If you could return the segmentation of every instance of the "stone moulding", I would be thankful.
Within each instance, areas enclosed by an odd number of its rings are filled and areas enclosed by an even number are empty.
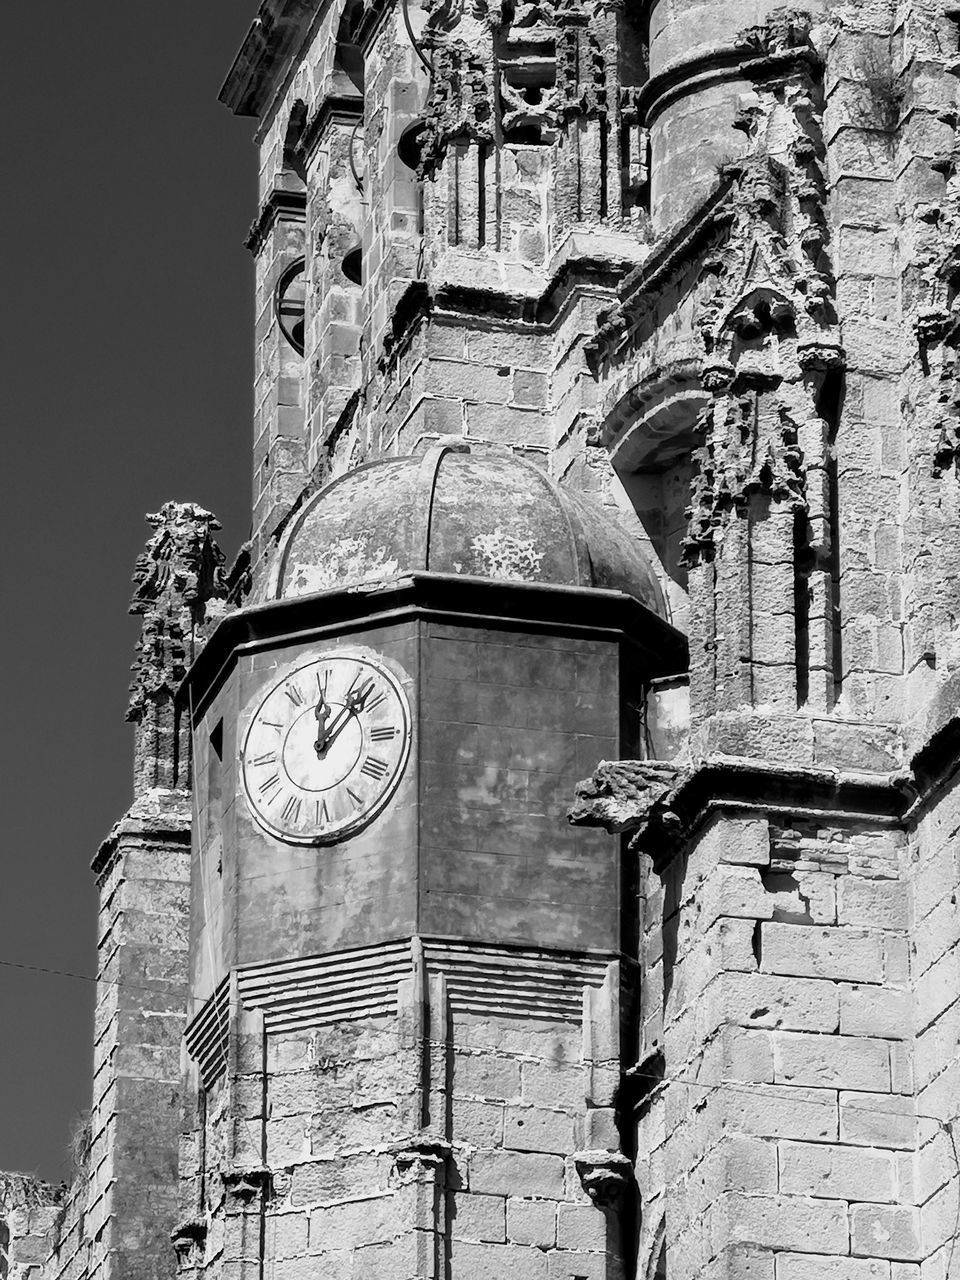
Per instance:
[[[191,838],[191,807],[190,794],[187,790],[171,791],[157,790],[142,797],[136,801],[122,820],[115,825],[101,844],[90,866],[100,885],[111,872],[126,845],[141,848],[156,844],[176,844],[189,847]]]
[[[279,1034],[363,1019],[398,1016],[398,984],[413,974],[412,939],[401,939],[324,955],[288,959],[236,970],[235,995],[244,1009],[263,1010],[265,1033]],[[426,974],[443,975],[452,1012],[500,1017],[513,1015],[576,1024],[581,1021],[584,989],[601,987],[613,955],[539,948],[484,946],[450,939],[420,939]],[[204,1087],[209,1089],[226,1068],[231,1006],[231,980],[226,978],[190,1021],[185,1033],[186,1050],[195,1061]]]
[[[631,271],[621,283],[617,306],[600,314],[598,330],[586,344],[585,350],[593,372],[598,373],[602,365],[611,361],[630,332],[651,310],[664,286],[695,259],[697,254],[727,227],[732,213],[733,189],[741,168],[730,165],[714,189],[682,223],[669,231],[653,246],[645,262]]]
[[[415,572],[394,579],[288,599],[227,614],[193,664],[177,695],[181,706],[191,705],[194,719],[200,716],[236,662],[239,650],[252,654],[286,640],[318,638],[350,629],[361,616],[367,625],[418,618],[431,621],[450,620],[514,625],[534,623],[540,630],[564,634],[621,636],[638,649],[637,658],[652,677],[684,671],[688,661],[686,638],[628,594],[599,588],[504,582],[455,574]]]
[[[276,223],[281,219],[304,223],[306,216],[306,193],[278,188],[274,188],[266,198],[244,241],[244,246],[256,257],[260,253]]]
[[[380,363],[381,372],[389,372],[399,352],[419,325],[432,318],[465,317],[487,324],[501,322],[522,324],[526,333],[535,325],[546,332],[563,313],[568,300],[577,288],[617,290],[636,267],[636,259],[614,252],[607,256],[600,253],[578,252],[555,261],[543,274],[538,273],[535,292],[505,292],[501,289],[477,287],[454,281],[441,282],[433,291],[422,281],[410,281],[393,312],[390,329],[384,340]]]
[[[819,69],[820,58],[811,47],[801,47],[771,54],[749,57],[742,48],[734,46],[719,47],[696,57],[677,61],[646,82],[637,95],[637,111],[639,120],[648,128],[660,113],[679,99],[731,79],[747,79],[760,84],[788,75],[804,67]]]
[[[219,100],[236,114],[259,117],[270,100],[277,82],[293,53],[306,26],[316,14],[315,0],[262,0],[257,16],[252,23],[220,91]]]
[[[631,836],[631,848],[650,855],[656,869],[662,869],[709,812],[724,808],[786,812],[795,816],[826,812],[843,819],[898,826],[918,798],[917,778],[911,772],[878,774],[771,765],[734,758],[713,758],[677,765],[652,761],[602,762],[592,777],[577,785],[577,797],[567,816],[573,825],[592,826]]]
[[[307,122],[296,148],[296,153],[307,168],[317,146],[331,124],[339,124],[345,126],[354,126],[363,119],[363,98],[359,95],[329,95],[322,100],[317,109]]]

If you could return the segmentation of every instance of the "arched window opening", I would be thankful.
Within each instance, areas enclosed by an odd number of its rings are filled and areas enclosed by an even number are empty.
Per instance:
[[[304,189],[306,182],[306,170],[299,146],[306,125],[307,113],[306,104],[299,98],[292,107],[283,141],[282,164],[282,174],[287,180],[284,185],[289,189]]]
[[[397,144],[397,153],[401,163],[416,176],[416,233],[423,236],[425,228],[425,212],[423,183],[419,176],[419,169],[425,125],[424,120],[415,120],[404,129]]]
[[[358,285],[362,283],[362,249],[358,244],[344,254],[341,265],[342,274],[352,283]]]
[[[299,355],[303,356],[305,349],[305,313],[306,291],[305,258],[300,257],[288,266],[281,275],[278,281],[275,293],[275,308],[280,329],[287,341]]]
[[[343,10],[337,34],[337,40],[333,66],[335,91],[351,95],[355,94],[362,97],[364,90],[364,63],[362,51],[354,42],[353,37],[354,26],[362,11],[363,6],[361,0],[349,0]]]

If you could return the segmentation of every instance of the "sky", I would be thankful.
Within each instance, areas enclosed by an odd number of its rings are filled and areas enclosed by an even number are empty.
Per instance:
[[[6,27],[0,81],[3,114],[2,287],[0,291],[0,414],[2,418],[2,717],[3,843],[0,847],[0,1169],[33,1172],[52,1180],[70,1177],[69,1139],[90,1101],[94,983],[37,970],[93,975],[96,967],[96,892],[89,862],[131,801],[132,728],[123,720],[138,620],[127,616],[132,568],[149,532],[143,517],[170,499],[200,502],[223,521],[221,544],[230,558],[249,533],[253,266],[242,242],[256,211],[256,162],[252,121],[233,117],[216,95],[256,9],[256,0],[52,0],[19,7]]]

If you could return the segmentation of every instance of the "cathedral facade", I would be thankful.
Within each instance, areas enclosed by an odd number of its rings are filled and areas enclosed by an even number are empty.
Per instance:
[[[130,607],[143,618],[128,715],[135,726],[135,801],[93,860],[101,899],[92,1108],[70,1188],[0,1175],[0,1276],[21,1280],[952,1280],[960,1275],[960,791],[960,305],[959,5],[927,0],[428,0],[263,0],[220,94],[227,108],[255,122],[261,188],[248,246],[257,264],[251,541],[228,567],[209,511],[173,501],[153,516]]]

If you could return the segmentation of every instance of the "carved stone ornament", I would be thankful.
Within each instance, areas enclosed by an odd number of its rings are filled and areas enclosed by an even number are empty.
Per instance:
[[[737,49],[753,52],[760,56],[776,56],[809,46],[811,23],[810,13],[803,9],[785,6],[770,13],[765,22],[745,28],[739,32],[734,42]]]
[[[269,1194],[271,1183],[271,1171],[263,1166],[245,1169],[233,1170],[223,1174],[224,1191],[228,1204],[236,1211],[246,1211],[256,1200]]]
[[[704,408],[699,418],[705,441],[693,456],[696,467],[690,490],[691,498],[687,511],[687,532],[683,545],[684,561],[690,566],[713,556],[717,539],[729,514],[744,512],[751,497],[756,495],[787,503],[795,510],[806,509],[806,474],[796,426],[782,404],[759,414],[753,395],[733,399],[728,397]]]
[[[127,719],[136,722],[142,719],[149,703],[172,695],[211,627],[223,614],[229,586],[224,573],[224,557],[212,534],[220,525],[212,513],[192,503],[167,502],[159,512],[146,516],[154,531],[136,564],[133,578],[134,592],[128,612],[143,616],[141,635],[136,650]]]
[[[570,0],[502,0],[501,4],[482,0],[440,0],[432,5],[422,38],[433,66],[421,137],[420,176],[433,176],[441,164],[449,144],[456,142],[492,143],[523,129],[538,130],[543,141],[551,141],[568,121],[575,118],[598,118],[607,115],[611,85],[599,9]]]
[[[171,1232],[171,1238],[177,1261],[178,1269],[185,1269],[197,1265],[203,1254],[207,1235],[207,1225],[205,1219],[195,1218],[181,1223]]]
[[[567,815],[572,825],[601,827],[611,833],[634,832],[644,828],[656,815],[669,821],[669,802],[682,775],[678,766],[663,761],[628,761],[601,762],[594,774],[577,785],[575,802]]]
[[[600,1209],[615,1209],[633,1179],[633,1167],[631,1161],[621,1153],[604,1150],[574,1152],[573,1158],[583,1189]]]
[[[438,1182],[444,1174],[453,1151],[449,1143],[439,1138],[417,1137],[394,1148],[393,1157],[392,1177],[401,1185],[423,1181]]]

